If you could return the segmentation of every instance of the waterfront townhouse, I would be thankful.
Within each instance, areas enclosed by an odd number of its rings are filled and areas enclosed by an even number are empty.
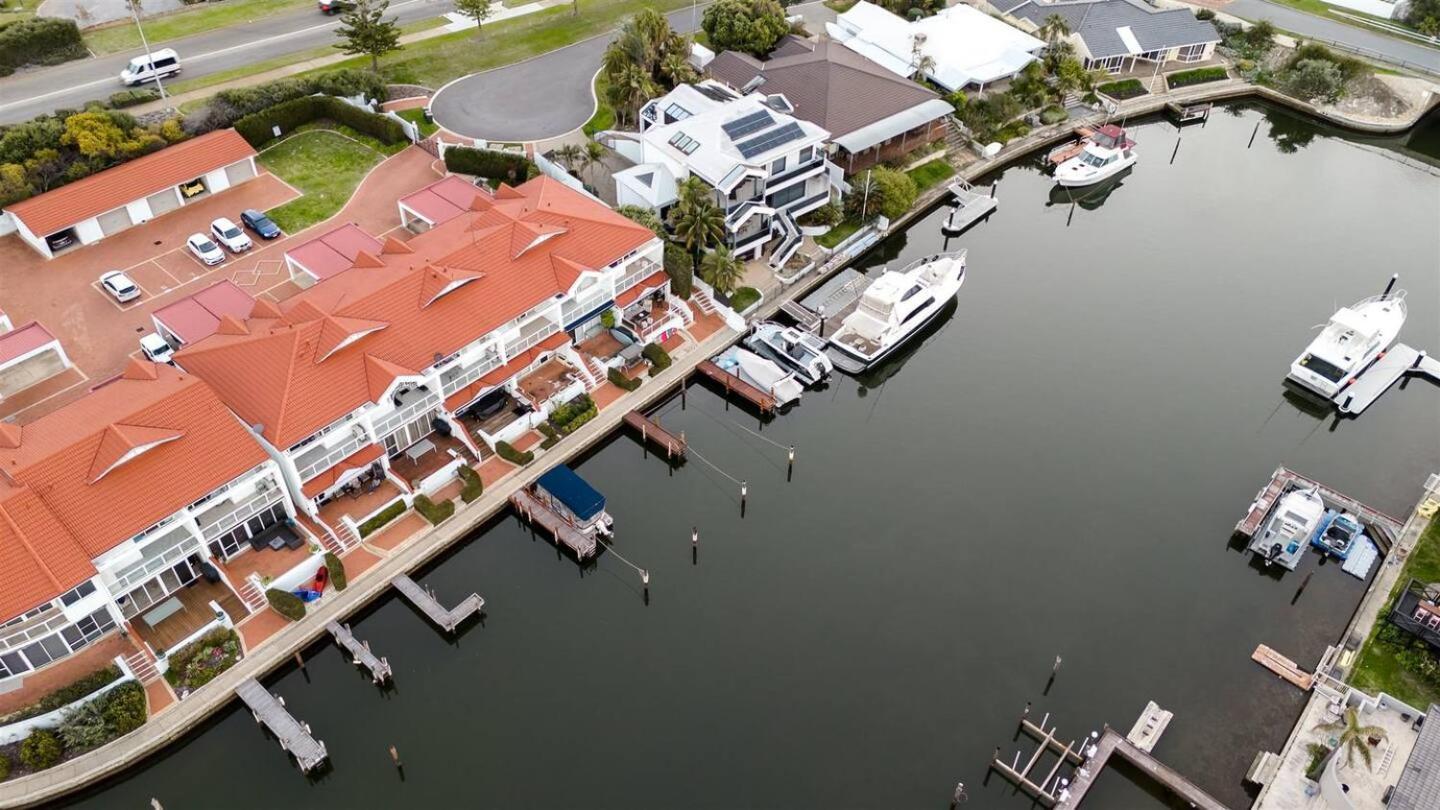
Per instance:
[[[132,360],[124,372],[72,403],[25,425],[0,424],[0,671],[0,693],[20,690],[32,672],[56,665],[119,629],[161,656],[217,623],[231,624],[265,605],[263,597],[243,570],[269,551],[253,548],[287,534],[291,506],[275,463],[205,383],[172,367]]]
[[[1067,36],[1087,69],[1099,69],[1115,74],[1147,67],[1157,70],[1166,63],[1197,63],[1211,59],[1221,38],[1212,22],[1197,20],[1190,8],[1158,9],[1137,0],[999,0],[995,7],[1009,19],[1029,30],[1037,30],[1054,14],[1065,20],[1071,32]]]
[[[841,170],[827,159],[828,132],[817,124],[793,116],[794,105],[781,94],[739,93],[712,79],[693,85],[682,85],[640,108],[640,133],[609,132],[603,140],[638,165],[615,173],[618,203],[652,208],[664,217],[678,198],[678,184],[693,176],[714,189],[716,201],[724,210],[728,246],[746,257],[760,257],[774,239],[771,262],[779,267],[799,248],[802,239],[794,219],[831,201],[842,187]]]
[[[662,340],[694,319],[690,309],[670,295],[661,242],[653,233],[589,197],[545,176],[491,193],[453,175],[398,201],[403,220],[420,232],[410,238],[328,239],[296,247],[313,284],[280,304],[259,299],[247,319],[223,317],[214,334],[179,351],[175,362],[206,380],[260,440],[281,470],[300,510],[319,525],[327,546],[341,552],[357,544],[367,520],[452,482],[460,469],[533,428],[555,407],[599,386],[625,346]]]

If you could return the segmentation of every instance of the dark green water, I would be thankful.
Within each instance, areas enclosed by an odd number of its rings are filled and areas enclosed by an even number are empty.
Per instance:
[[[304,674],[289,666],[267,682],[329,747],[334,768],[316,780],[303,778],[244,711],[232,709],[125,777],[75,802],[101,808],[277,807],[945,807],[956,779],[968,783],[971,807],[1028,807],[998,778],[982,783],[995,746],[1013,756],[1016,721],[1027,700],[1075,738],[1105,722],[1126,729],[1150,698],[1177,713],[1156,752],[1234,807],[1249,806],[1240,780],[1257,749],[1279,749],[1303,697],[1249,661],[1260,642],[1311,666],[1348,620],[1365,585],[1309,555],[1297,573],[1271,577],[1230,545],[1230,530],[1276,465],[1286,464],[1399,515],[1410,509],[1425,474],[1440,467],[1440,388],[1419,382],[1389,393],[1359,420],[1337,421],[1284,397],[1280,383],[1289,362],[1336,306],[1378,291],[1394,271],[1411,294],[1405,341],[1440,351],[1440,179],[1396,159],[1437,154],[1434,121],[1423,137],[1364,144],[1335,137],[1278,111],[1247,107],[1188,130],[1173,166],[1174,128],[1159,121],[1133,127],[1143,162],[1100,206],[1052,205],[1049,179],[1022,165],[1000,174],[998,214],[951,245],[969,248],[970,274],[955,310],[916,351],[866,384],[844,377],[763,428],[763,437],[800,448],[793,481],[786,483],[784,452],[754,437],[758,420],[699,385],[663,408],[664,421],[710,461],[751,485],[743,520],[734,483],[695,460],[673,473],[626,436],[605,443],[580,468],[608,496],[623,555],[653,572],[648,606],[635,573],[610,555],[585,572],[505,517],[419,577],[449,602],[477,590],[488,599],[488,619],[449,643],[402,601],[387,598],[356,618],[355,631],[395,665],[397,689],[380,693],[330,644],[310,649]],[[941,248],[938,211],[884,245],[869,262],[906,261]],[[1165,806],[1120,772],[1104,774],[1087,808]],[[1048,695],[1043,694],[1056,654],[1065,660]],[[691,558],[690,526],[701,527],[698,559]],[[389,762],[390,744],[405,760],[403,778]],[[1301,577],[1316,574],[1297,604],[1291,602]]]

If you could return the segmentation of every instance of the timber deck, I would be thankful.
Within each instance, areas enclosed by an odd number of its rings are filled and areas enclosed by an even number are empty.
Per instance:
[[[1440,360],[1429,356],[1424,352],[1404,344],[1396,344],[1373,364],[1354,379],[1352,383],[1336,393],[1333,399],[1340,413],[1347,415],[1359,415],[1382,396],[1389,388],[1406,375],[1425,376],[1440,384]]]
[[[1252,654],[1252,660],[1258,663],[1293,685],[1305,691],[1309,691],[1313,687],[1314,674],[1305,671],[1294,661],[1282,655],[1266,645],[1260,644]]]
[[[371,651],[368,642],[362,642],[355,637],[348,624],[344,625],[331,621],[326,626],[328,631],[342,647],[350,653],[355,664],[363,667],[370,672],[373,681],[377,684],[392,680],[393,672],[386,658],[377,656]]]
[[[433,593],[423,588],[407,575],[394,577],[392,584],[404,597],[424,613],[429,620],[449,633],[453,633],[461,622],[473,614],[477,614],[483,611],[485,601],[479,594],[473,594],[461,601],[455,608],[447,609],[443,607]]]
[[[538,499],[528,489],[520,489],[510,496],[511,504],[522,518],[549,531],[556,542],[571,549],[581,561],[596,555],[598,548],[598,543],[596,539],[576,528]]]
[[[709,359],[698,364],[697,371],[718,384],[722,385],[727,396],[733,393],[760,409],[762,413],[775,411],[778,402],[775,396],[724,370]]]
[[[250,709],[256,721],[270,730],[276,737],[282,748],[294,756],[301,770],[307,773],[327,759],[328,753],[324,743],[314,738],[307,724],[294,718],[284,706],[283,700],[269,692],[254,677],[242,681],[234,692]]]
[[[1086,794],[1112,756],[1119,756],[1192,807],[1202,810],[1228,810],[1227,806],[1205,792],[1186,777],[1132,743],[1118,732],[1106,725],[1101,736],[1094,756],[1089,759],[1084,774],[1078,774],[1068,787],[1068,795],[1053,805],[1058,810],[1073,810],[1081,805]]]
[[[1295,488],[1314,486],[1327,507],[1339,511],[1347,511],[1357,516],[1382,552],[1388,553],[1395,537],[1399,536],[1402,526],[1399,520],[1281,465],[1275,471],[1267,484],[1260,490],[1244,516],[1235,526],[1235,533],[1251,538],[1260,528],[1282,495]]]
[[[684,456],[686,448],[686,441],[683,434],[676,436],[663,428],[656,419],[650,417],[635,409],[624,416],[624,423],[639,431],[642,443],[654,443],[666,452],[667,458],[672,458]]]
[[[991,194],[976,191],[971,184],[963,180],[957,180],[946,187],[955,198],[956,204],[943,222],[942,227],[945,232],[952,235],[959,234],[998,208],[998,199]]]

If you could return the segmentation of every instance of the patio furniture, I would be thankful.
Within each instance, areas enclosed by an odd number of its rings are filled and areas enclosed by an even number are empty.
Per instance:
[[[427,438],[425,438],[407,448],[404,453],[411,462],[418,464],[420,458],[437,448],[434,442]]]
[[[161,622],[184,609],[184,604],[176,597],[172,596],[161,602],[153,608],[145,613],[141,618],[149,627],[154,628]]]

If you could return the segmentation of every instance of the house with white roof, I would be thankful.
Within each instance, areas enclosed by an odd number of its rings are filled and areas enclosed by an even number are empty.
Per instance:
[[[615,174],[618,204],[654,208],[663,218],[677,199],[678,185],[689,177],[697,177],[715,190],[716,201],[724,211],[729,246],[740,256],[759,257],[773,237],[781,239],[771,255],[772,264],[782,265],[799,246],[801,239],[795,218],[826,204],[837,194],[843,172],[826,158],[830,133],[815,123],[792,116],[794,105],[782,94],[740,93],[710,79],[695,85],[682,85],[640,109],[641,133],[607,132],[601,139],[638,165]]]
[[[1046,44],[1036,37],[972,7],[963,4],[946,8],[931,17],[909,21],[865,0],[861,0],[826,26],[829,37],[900,76],[911,77],[918,74],[951,92],[968,87],[983,88],[989,84],[1014,77],[1027,65],[1035,60]],[[928,65],[920,71],[923,59]]]
[[[1098,69],[1113,73],[1134,69],[1138,61],[1158,66],[1168,62],[1195,63],[1211,59],[1221,38],[1213,23],[1197,19],[1189,8],[1160,10],[1137,0],[998,0],[997,10],[1017,24],[1030,30],[1036,30],[1053,14],[1065,19],[1070,30],[1068,38],[1087,69]]]

